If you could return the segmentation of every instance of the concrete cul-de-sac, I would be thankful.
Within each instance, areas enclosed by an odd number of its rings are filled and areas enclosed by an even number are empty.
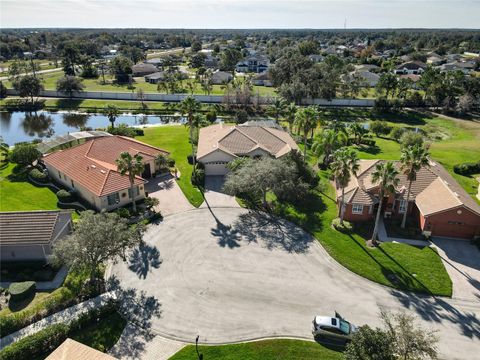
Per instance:
[[[160,224],[150,226],[144,237],[146,244],[127,261],[114,265],[111,272],[123,288],[132,288],[136,291],[155,298],[160,306],[160,316],[151,318],[148,324],[152,332],[172,339],[193,342],[198,333],[203,343],[226,343],[272,336],[291,336],[311,339],[311,322],[315,314],[332,315],[337,311],[355,324],[379,325],[379,306],[391,310],[405,310],[415,314],[423,326],[437,329],[441,340],[439,346],[442,357],[450,359],[466,359],[476,355],[480,345],[480,303],[408,294],[373,283],[347,270],[334,261],[311,235],[291,223],[238,208],[211,208],[207,207],[166,216]]]

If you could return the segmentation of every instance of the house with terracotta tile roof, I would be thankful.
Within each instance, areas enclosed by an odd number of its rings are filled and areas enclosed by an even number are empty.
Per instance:
[[[154,176],[159,170],[154,158],[159,154],[168,155],[167,151],[154,147],[131,138],[120,136],[107,136],[88,140],[84,143],[71,148],[60,150],[43,156],[42,161],[48,171],[49,176],[57,182],[74,191],[94,208],[98,210],[110,210],[130,204],[133,198],[140,200],[146,197],[144,186],[148,178]],[[135,189],[133,194],[131,193],[129,177],[117,171],[116,161],[122,152],[128,152],[133,156],[138,154],[142,157],[145,168],[142,176],[137,176],[134,181]]]
[[[228,173],[227,164],[231,161],[239,157],[244,157],[271,156],[275,158],[281,158],[293,150],[298,150],[298,146],[288,133],[276,127],[262,126],[257,126],[253,121],[247,124],[235,126],[231,126],[220,124],[205,127],[200,129],[197,153],[197,160],[205,166],[205,175],[224,175]]]
[[[68,338],[47,357],[46,360],[115,360],[116,358],[81,343],[69,338]]]
[[[70,211],[49,210],[38,210],[40,211],[0,212],[0,249],[1,261],[30,260],[46,260],[48,256],[52,254],[52,244],[56,241],[71,233],[72,229],[72,220]]]
[[[480,235],[480,206],[453,178],[439,163],[431,161],[429,166],[421,168],[412,184],[409,200],[406,199],[409,180],[400,170],[401,165],[398,161],[394,163],[399,172],[398,178],[399,182],[394,194],[386,195],[381,204],[384,217],[401,218],[405,212],[420,228],[425,235],[471,239]],[[376,165],[384,160],[360,160],[360,166],[356,176],[352,176],[344,194],[345,198],[344,219],[352,222],[367,221],[373,220],[377,210],[380,205],[378,184],[372,182],[371,176]],[[338,205],[340,206],[342,194],[342,188],[337,184],[336,188]]]

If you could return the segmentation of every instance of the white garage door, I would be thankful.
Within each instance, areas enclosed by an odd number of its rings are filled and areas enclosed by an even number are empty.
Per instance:
[[[205,164],[205,175],[209,176],[214,175],[224,175],[228,173],[228,169],[226,167],[227,162],[211,162]]]

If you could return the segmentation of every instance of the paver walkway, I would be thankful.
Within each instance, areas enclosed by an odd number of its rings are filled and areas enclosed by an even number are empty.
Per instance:
[[[33,334],[54,324],[61,323],[68,323],[78,318],[82,314],[87,313],[96,308],[106,305],[110,299],[115,298],[115,293],[111,292],[107,292],[96,297],[70,307],[47,317],[13,333],[0,339],[0,349],[2,349],[6,346],[27,336]]]
[[[204,194],[205,200],[199,208],[216,207],[234,207],[238,208],[240,207],[236,200],[234,196],[228,195],[223,192],[224,176],[205,176],[205,192]]]
[[[155,209],[160,211],[163,216],[190,210],[194,208],[186,198],[179,186],[176,182],[174,176],[170,174],[164,176],[150,179],[145,186],[145,190],[149,193],[149,196],[159,199],[159,206]]]
[[[167,360],[186,345],[185,343],[165,338],[157,335],[147,340],[140,330],[134,325],[128,324],[125,328],[118,342],[109,352],[109,354],[119,359],[125,360],[135,360],[139,359],[146,360]]]
[[[382,217],[380,217],[379,223],[378,238],[380,241],[385,242],[394,242],[407,244],[415,246],[432,246],[431,242],[429,241],[410,239],[401,238],[389,237],[386,230],[384,222]]]
[[[68,273],[68,269],[66,267],[62,267],[57,273],[52,281],[37,281],[36,284],[36,289],[42,291],[46,291],[53,290],[58,288],[62,285],[64,280]],[[9,286],[12,282],[0,282],[0,287],[4,288],[8,288]]]

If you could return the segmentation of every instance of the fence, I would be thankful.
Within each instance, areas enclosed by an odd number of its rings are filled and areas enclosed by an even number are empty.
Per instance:
[[[305,99],[301,102],[305,105],[314,105],[340,107],[374,107],[375,99],[334,99],[330,100],[322,99]],[[93,99],[116,100],[121,100],[138,101],[137,93],[119,92],[105,92],[83,91],[74,94],[73,98],[78,99]],[[173,102],[180,102],[189,95],[185,94],[166,94],[144,93],[144,101]],[[198,102],[207,103],[224,103],[224,96],[220,95],[193,95]],[[65,94],[54,90],[44,90],[40,92],[40,97],[69,98]],[[271,102],[272,97],[261,97],[252,96],[252,101],[257,101],[262,104],[267,104]],[[7,95],[18,95],[17,91],[13,89],[7,89]],[[231,104],[235,102],[232,96]]]

